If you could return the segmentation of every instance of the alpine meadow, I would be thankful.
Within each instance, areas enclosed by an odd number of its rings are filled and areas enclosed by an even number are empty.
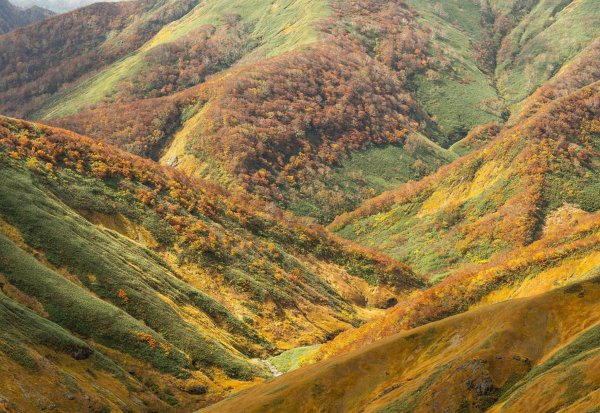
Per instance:
[[[600,0],[144,0],[97,2],[87,0],[0,0],[0,412],[390,413],[600,413]]]

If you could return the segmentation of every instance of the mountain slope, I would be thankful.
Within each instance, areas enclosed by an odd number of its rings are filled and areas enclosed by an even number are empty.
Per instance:
[[[141,53],[161,79],[133,77],[134,88],[122,88],[117,100],[134,100],[126,104],[109,105],[53,122],[108,140],[125,135],[142,142],[123,142],[124,147],[146,156],[160,156],[161,152],[148,147],[146,139],[164,151],[171,164],[185,158],[185,171],[216,179],[229,186],[244,186],[297,212],[314,216],[323,221],[331,219],[337,212],[351,208],[363,199],[386,188],[381,182],[391,177],[389,186],[430,172],[455,157],[426,138],[414,118],[428,122],[411,95],[405,92],[406,77],[430,64],[428,56],[407,54],[419,48],[426,39],[401,1],[386,4],[367,4],[365,11],[369,17],[361,16],[361,5],[350,1],[347,9],[338,4],[332,5],[334,17],[320,23],[324,28],[310,37],[312,44],[304,47],[304,42],[295,42],[284,50],[276,49],[267,59],[245,66],[245,62],[254,60],[271,43],[257,42],[238,60],[235,67],[218,74],[199,86],[159,100],[135,100],[184,88],[186,80],[181,77],[183,67],[173,67],[168,58],[161,63],[147,60],[149,56],[172,45],[171,58],[178,58],[177,48],[186,45],[185,29],[171,29],[142,48]],[[365,191],[355,191],[365,183],[365,177],[352,176],[352,158],[356,153],[371,150],[375,144],[387,150],[383,154],[398,163],[393,171],[373,170]],[[213,38],[231,37],[234,26],[224,26],[208,34],[209,39],[197,49],[211,54]],[[249,38],[235,34],[241,48],[252,43],[254,23],[241,14],[239,19],[250,27]],[[129,115],[133,109],[144,119],[157,119],[150,131]],[[319,16],[308,15],[302,33],[316,26]],[[381,48],[375,48],[373,40],[368,38],[369,27],[375,27]],[[161,75],[171,72],[180,74],[172,84]],[[191,13],[189,24],[205,15]],[[347,28],[348,23],[360,30],[355,36]],[[289,20],[290,35],[298,30]],[[117,118],[116,123],[102,122],[108,118]],[[175,27],[188,27],[185,19]],[[396,40],[404,36],[410,38],[404,43]],[[348,170],[344,169],[343,160],[349,160]],[[141,129],[142,133],[135,136],[130,132]],[[226,142],[219,138],[224,135],[230,137]],[[140,84],[153,88],[147,92]],[[202,80],[206,73],[197,73]],[[201,7],[197,13],[207,12]],[[407,23],[400,28],[398,22]]]
[[[150,408],[202,405],[230,390],[265,375],[264,368],[250,359],[296,346],[321,341],[369,316],[369,307],[389,305],[424,283],[405,266],[334,238],[317,227],[309,228],[273,207],[234,195],[159,165],[63,130],[2,118],[1,125],[0,250],[3,300],[9,320],[26,317],[42,326],[41,336],[28,329],[10,330],[1,337],[3,358],[9,358],[13,377],[38,371],[39,380],[50,381],[62,371],[81,376],[81,368],[67,357],[95,360],[114,375],[111,379],[88,376],[73,398],[75,404],[87,395],[106,405],[118,405],[121,389],[133,386],[136,397],[129,399],[133,410],[139,398]],[[59,354],[53,369],[40,369],[47,354]],[[44,406],[55,402],[50,394],[37,388]]]
[[[502,124],[513,113],[518,114],[524,98],[570,62],[598,36],[598,11],[593,0],[563,3],[557,0],[506,2],[435,2],[427,0],[379,2],[300,0],[268,2],[243,0],[234,7],[222,0],[200,2],[172,0],[161,3],[143,2],[134,7],[141,12],[131,15],[127,5],[103,5],[114,13],[77,52],[70,43],[57,41],[41,61],[57,69],[10,82],[4,92],[5,104],[0,110],[13,115],[36,117],[118,145],[137,154],[153,158],[235,189],[240,187],[299,214],[311,216],[324,224],[340,213],[356,208],[362,201],[411,179],[419,179],[477,146],[461,140],[471,128],[484,123]],[[71,14],[56,20],[56,32],[78,30],[60,22],[79,19]],[[569,26],[575,28],[567,43],[558,41]],[[25,49],[18,60],[26,65],[34,54]],[[13,48],[27,42],[25,35],[11,38]],[[78,64],[65,63],[60,55],[77,57]],[[94,6],[76,12],[95,17]],[[510,83],[519,84],[519,94],[510,90]],[[110,37],[102,29],[111,25]]]
[[[25,9],[21,9],[16,7],[7,0],[0,0],[0,35],[10,31],[15,28],[33,23],[46,18],[54,14],[52,11],[37,7],[32,7]]]
[[[572,281],[596,275],[600,263],[598,253],[598,160],[600,136],[598,125],[598,81],[594,79],[595,69],[579,72],[579,63],[534,94],[513,126],[502,131],[491,142],[418,183],[403,186],[370,201],[352,213],[338,217],[330,227],[343,235],[379,249],[414,265],[418,271],[429,274],[435,285],[399,304],[384,316],[353,331],[347,332],[320,348],[316,360],[355,349],[401,331],[466,311],[483,304],[540,293]],[[597,61],[584,59],[580,63],[586,61],[597,67]],[[568,74],[578,73],[575,79]]]
[[[203,411],[234,412],[242,408],[249,412],[304,411],[389,412],[472,411],[517,411],[534,408],[538,411],[561,409],[565,411],[590,412],[597,408],[599,379],[597,375],[600,289],[596,278],[530,298],[513,300],[489,306],[398,334],[358,350],[287,374],[272,381],[257,386]]]
[[[596,211],[600,206],[595,195],[598,191],[599,141],[597,118],[598,81],[547,104],[530,117],[505,130],[486,146],[466,156],[418,183],[403,186],[368,202],[355,212],[337,218],[330,227],[343,236],[380,250],[415,266],[418,271],[430,273],[444,273],[463,264],[489,259],[492,255],[524,246],[539,238],[545,221],[550,213],[558,209],[563,202],[569,202],[588,212]]]

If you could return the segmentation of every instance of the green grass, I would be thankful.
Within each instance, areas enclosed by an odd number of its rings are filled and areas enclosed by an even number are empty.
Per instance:
[[[116,93],[120,82],[133,76],[144,67],[143,55],[152,48],[158,45],[173,42],[199,28],[208,24],[218,27],[223,23],[223,17],[228,14],[239,14],[243,21],[253,24],[253,30],[249,38],[258,45],[244,60],[250,61],[261,57],[272,57],[317,41],[318,34],[314,26],[318,20],[328,17],[330,12],[326,0],[245,0],[234,2],[223,0],[208,0],[202,2],[182,18],[165,26],[149,41],[134,53],[107,67],[88,79],[80,82],[58,94],[42,108],[32,115],[34,119],[47,119],[71,115],[106,99],[110,100]]]
[[[0,330],[0,350],[6,354],[17,363],[31,370],[38,370],[39,366],[26,348],[30,346],[42,345],[74,356],[89,357],[93,351],[85,342],[74,336],[56,324],[42,317],[25,307],[10,299],[0,291],[0,324],[4,326],[11,326],[8,329],[4,328]]]
[[[366,181],[369,186],[375,189],[376,194],[395,188],[411,179],[416,179],[429,174],[436,170],[441,166],[454,160],[455,156],[432,142],[422,135],[414,134],[411,139],[415,144],[401,146],[389,145],[371,148],[365,151],[353,152],[348,159],[344,160],[339,168],[334,169],[330,181],[335,185],[346,187],[351,191],[356,191],[359,187],[364,185],[361,181]],[[414,165],[417,160],[423,161],[424,170],[418,170]]]
[[[538,2],[533,8],[508,35],[501,50],[495,73],[484,73],[476,59],[473,44],[480,42],[485,35],[485,29],[480,23],[483,14],[478,2],[452,0],[444,2],[429,0],[410,0],[409,4],[419,10],[421,22],[432,27],[435,35],[431,43],[431,52],[435,55],[443,54],[452,61],[451,67],[438,70],[441,77],[438,81],[430,81],[421,75],[413,79],[417,97],[424,107],[435,119],[443,135],[455,142],[474,126],[491,121],[501,122],[506,115],[502,108],[505,104],[513,111],[518,110],[519,104],[547,80],[554,76],[559,70],[600,34],[600,4],[593,0],[587,0],[569,3],[562,0],[547,0]],[[515,14],[512,10],[517,1],[491,1],[490,6],[496,15]],[[435,138],[441,142],[444,136]],[[492,107],[485,102],[493,102]]]
[[[594,0],[585,0],[572,3],[565,8],[561,8],[564,4],[564,0],[546,0],[539,3],[532,11],[511,33],[506,40],[508,51],[499,62],[496,72],[498,80],[498,87],[509,105],[515,105],[524,99],[544,82],[552,77],[561,67],[569,62],[581,50],[600,34],[600,3]]]
[[[444,29],[454,26],[459,26],[469,37],[480,37],[482,30],[480,23],[480,7],[477,1],[469,0],[447,0],[443,2],[439,2],[434,0],[408,0],[407,3],[418,11],[421,17],[432,24],[434,22],[443,25]]]
[[[445,137],[454,142],[463,137],[470,128],[482,123],[502,120],[497,113],[490,113],[482,108],[482,100],[487,99],[499,99],[492,80],[489,75],[482,72],[473,53],[472,44],[481,40],[484,30],[480,24],[481,16],[480,6],[475,2],[454,0],[446,2],[437,2],[426,0],[410,0],[409,4],[419,11],[421,24],[431,26],[436,34],[431,43],[431,52],[435,55],[443,54],[452,60],[451,67],[438,70],[441,77],[436,81],[429,80],[422,75],[416,77],[413,82],[416,89],[416,96],[426,110],[434,116],[443,136],[437,137],[438,141],[443,141]],[[443,10],[438,9],[443,4]]]
[[[149,362],[159,369],[173,373],[181,373],[190,366],[182,353],[174,351],[166,357],[161,349],[152,349],[137,338],[136,331],[152,335],[157,341],[163,341],[157,334],[121,310],[93,296],[80,287],[44,266],[1,234],[0,236],[0,248],[3,258],[3,262],[0,268],[10,282],[20,290],[37,299],[48,313],[51,321],[70,331],[95,340],[100,343],[117,349]]]
[[[456,142],[463,138],[472,127],[485,123],[492,122],[501,122],[502,118],[496,114],[481,109],[487,100],[499,101],[499,97],[489,79],[480,71],[470,67],[464,66],[459,68],[457,76],[450,76],[443,74],[439,81],[429,81],[420,76],[416,77],[417,91],[417,97],[430,114],[436,116],[436,122],[444,136],[447,136],[452,143]],[[465,84],[460,83],[459,79],[469,79],[469,83]]]
[[[342,198],[342,202],[336,205],[332,205],[327,197],[323,197],[323,193],[318,191],[308,192],[303,187],[301,192],[290,191],[292,201],[288,207],[294,214],[315,217],[323,222],[330,222],[333,218],[341,213],[349,211],[359,206],[362,201],[383,192],[397,187],[401,184],[410,180],[417,180],[433,172],[443,165],[451,162],[457,157],[454,153],[444,149],[421,134],[414,133],[407,140],[404,145],[396,145],[374,146],[362,151],[354,151],[336,167],[322,177],[320,184],[328,191],[335,194],[332,199]]]
[[[258,52],[262,55],[270,57],[287,52],[300,46],[316,41],[318,35],[314,25],[319,20],[329,16],[330,11],[326,1],[322,0],[245,0],[234,2],[219,0],[209,0],[202,3],[186,16],[181,19],[166,26],[143,48],[147,49],[161,43],[171,42],[206,24],[219,25],[223,17],[228,14],[239,14],[243,20],[252,23],[254,27],[251,37],[259,41]]]
[[[216,326],[258,340],[245,324],[238,320],[213,299],[178,279],[154,253],[113,232],[101,230],[73,212],[55,198],[36,187],[26,173],[2,169],[0,175],[6,184],[0,187],[0,216],[19,229],[28,245],[44,253],[46,259],[56,268],[64,268],[79,278],[80,286],[68,281],[4,239],[2,245],[5,255],[14,257],[5,270],[12,283],[41,302],[57,324],[108,346],[125,351],[150,362],[160,369],[177,373],[190,366],[180,350],[189,355],[196,367],[219,366],[233,376],[249,377],[250,367],[217,340],[180,317],[176,309],[161,298],[164,294],[177,305],[192,305],[207,314]],[[159,342],[164,342],[160,335],[168,338],[172,352],[168,355],[159,347],[152,349],[137,337],[138,333],[150,334]],[[125,304],[117,297],[121,288],[128,294],[130,300]]]
[[[109,100],[115,95],[117,85],[122,81],[132,76],[138,72],[143,68],[142,54],[133,54],[116,62],[92,76],[57,94],[42,107],[31,115],[31,119],[49,119],[71,115],[85,109],[92,108],[94,104]]]
[[[285,351],[279,355],[270,358],[267,360],[281,372],[286,372],[294,370],[300,367],[300,363],[304,357],[308,356],[317,352],[320,348],[320,344],[316,344],[316,345],[299,347]]]

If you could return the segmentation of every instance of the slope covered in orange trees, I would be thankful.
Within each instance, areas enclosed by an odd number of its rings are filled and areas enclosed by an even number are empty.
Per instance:
[[[320,349],[317,359],[359,348],[378,339],[468,310],[479,305],[542,292],[570,282],[595,275],[600,264],[598,252],[598,203],[600,131],[598,121],[598,86],[596,82],[549,102],[501,133],[487,145],[423,180],[384,194],[368,202],[352,213],[339,216],[330,227],[338,233],[409,262],[436,282],[434,286],[403,301],[381,318],[341,335]]]
[[[4,318],[11,323],[20,317],[29,321],[17,329],[0,333],[1,355],[10,367],[8,382],[38,375],[25,387],[42,400],[37,408],[44,408],[64,398],[63,391],[73,395],[71,406],[93,398],[95,405],[117,408],[127,387],[137,396],[120,405],[132,409],[202,406],[267,375],[263,366],[252,359],[271,355],[291,347],[321,342],[361,321],[425,284],[407,266],[331,235],[318,226],[310,226],[271,205],[234,195],[219,187],[71,132],[8,118],[0,118],[0,172],[2,179],[0,202],[0,284]],[[55,380],[63,372],[79,377],[80,386]],[[114,375],[84,373],[91,363],[99,363],[101,369]],[[55,381],[56,393],[49,394],[42,383]],[[19,389],[10,387],[9,400],[19,400]],[[16,405],[33,408],[33,401],[19,401]]]
[[[462,4],[454,0],[444,5],[431,1],[356,1],[294,0],[287,4],[242,0],[236,8],[221,0],[198,2],[171,0],[158,4],[143,2],[133,6],[139,13],[133,17],[128,6],[108,6],[106,17],[95,18],[104,6],[93,6],[53,19],[35,32],[25,31],[6,37],[3,55],[15,54],[0,77],[0,95],[5,97],[4,113],[31,116],[117,145],[136,154],[158,160],[235,189],[242,187],[299,215],[315,217],[320,223],[329,222],[338,214],[355,209],[363,201],[410,179],[419,179],[479,145],[466,141],[446,150],[479,124],[502,124],[512,113],[515,117],[530,94],[556,72],[585,57],[594,38],[597,17],[591,0],[567,5],[554,0],[546,3],[510,1]],[[86,18],[96,23],[76,46],[62,39],[81,37],[79,22]],[[38,52],[37,31],[61,34]],[[568,27],[574,27],[569,42],[556,42]],[[30,68],[16,78],[21,66]],[[531,66],[528,61],[545,62]],[[518,41],[523,31],[529,35]]]
[[[540,238],[545,221],[550,213],[561,207],[564,202],[575,204],[585,212],[594,212],[600,207],[597,196],[598,188],[598,86],[596,82],[548,104],[537,111],[535,115],[505,130],[486,146],[466,156],[419,182],[408,184],[368,201],[354,212],[339,216],[329,227],[341,235],[411,263],[421,272],[444,274],[462,264],[488,260],[496,254],[524,246]]]
[[[406,136],[434,126],[406,87],[413,74],[435,66],[436,60],[424,51],[429,34],[427,27],[418,27],[412,11],[400,1],[384,4],[351,2],[346,5],[333,5],[335,16],[320,23],[324,40],[313,46],[231,69],[194,88],[172,95],[193,84],[185,78],[204,78],[204,73],[188,72],[188,68],[197,70],[192,51],[182,59],[178,48],[188,48],[191,37],[153,48],[144,58],[150,59],[147,70],[126,81],[116,98],[117,103],[86,111],[51,122],[116,144],[139,155],[156,158],[165,155],[164,162],[181,166],[186,172],[212,178],[232,186],[240,186],[263,197],[328,221],[339,211],[351,208],[361,200],[372,195],[373,190],[355,192],[334,181],[332,170],[351,154],[374,146],[395,145],[408,151],[413,159],[409,165],[400,165],[399,179],[418,176],[433,170],[453,157],[422,136],[416,142],[416,149],[409,149]],[[211,65],[212,56],[233,56],[222,49],[238,41],[238,51],[243,52],[243,36],[234,28],[244,23],[234,21],[218,30],[204,28],[197,46],[205,65]],[[305,200],[315,205],[306,211],[300,206]],[[139,100],[139,98],[169,95],[161,99]],[[411,168],[416,160],[420,160],[421,168]],[[378,37],[377,45],[369,36]]]

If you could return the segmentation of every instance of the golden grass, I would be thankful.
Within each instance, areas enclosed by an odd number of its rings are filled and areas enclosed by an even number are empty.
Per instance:
[[[473,389],[479,383],[490,382],[490,395],[509,385],[517,377],[525,375],[530,367],[542,363],[585,330],[600,321],[600,284],[593,282],[583,282],[580,289],[555,290],[538,296],[490,305],[386,338],[359,350],[299,369],[251,389],[247,393],[210,407],[205,412],[238,412],[243,407],[244,412],[310,412],[314,411],[335,412],[375,411],[389,407],[391,411],[430,412],[436,410],[456,411],[465,401],[474,407],[483,402]],[[530,397],[523,397],[523,411],[538,411],[529,407],[541,405],[543,398],[532,389]],[[590,372],[582,380],[596,383],[597,376],[591,363],[598,360],[594,358],[583,363],[582,368]],[[542,403],[559,405],[564,401],[564,397],[558,395]],[[563,386],[541,376],[546,385]],[[575,397],[584,397],[581,391]]]

